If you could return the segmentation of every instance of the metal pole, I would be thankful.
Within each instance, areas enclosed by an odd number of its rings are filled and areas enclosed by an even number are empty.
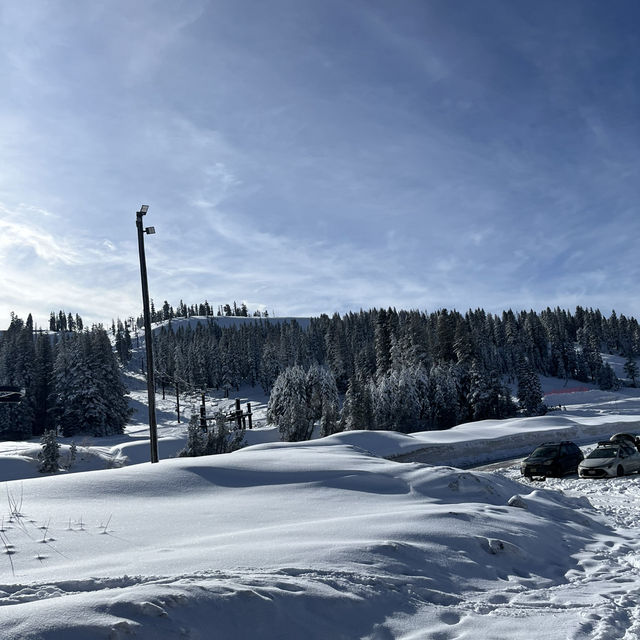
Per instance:
[[[149,297],[144,242],[144,233],[149,231],[143,227],[142,220],[142,216],[146,214],[148,207],[144,204],[136,215],[136,222],[138,233],[138,239],[144,315],[145,342],[147,366],[148,407],[149,413],[150,443],[150,461],[154,463],[158,462],[158,449],[157,430],[155,406],[155,390],[150,310],[149,305]]]
[[[200,419],[200,426],[203,431],[207,432],[206,410],[205,399],[205,393],[202,393],[201,396]]]
[[[177,380],[176,379],[175,384],[176,400],[177,418],[177,422],[180,423],[180,403],[179,392],[179,388]]]
[[[236,398],[235,401],[235,414],[237,426],[238,430],[242,428],[242,413],[240,399]]]

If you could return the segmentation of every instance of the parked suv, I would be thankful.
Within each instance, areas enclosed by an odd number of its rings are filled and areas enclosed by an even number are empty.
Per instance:
[[[580,449],[574,442],[568,441],[543,443],[539,446],[526,458],[521,462],[521,474],[528,478],[537,478],[556,477],[577,472],[578,466],[584,457]]]

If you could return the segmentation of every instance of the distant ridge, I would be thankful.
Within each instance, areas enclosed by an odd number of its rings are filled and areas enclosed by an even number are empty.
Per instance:
[[[232,316],[190,316],[188,317],[177,317],[159,322],[152,325],[153,330],[170,325],[175,329],[188,326],[193,328],[201,324],[205,324],[213,322],[223,328],[238,327],[248,323],[262,322],[272,324],[291,323],[295,321],[302,329],[306,330],[310,323],[311,317],[274,317]]]

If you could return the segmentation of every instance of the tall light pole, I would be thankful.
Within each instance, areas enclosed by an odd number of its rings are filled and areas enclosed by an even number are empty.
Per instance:
[[[142,205],[140,209],[136,214],[136,221],[138,237],[144,318],[146,356],[147,360],[147,376],[150,442],[150,461],[154,463],[158,462],[158,447],[155,405],[155,391],[151,325],[148,285],[144,244],[144,233],[155,234],[155,227],[143,227],[142,218],[148,212],[148,205]]]

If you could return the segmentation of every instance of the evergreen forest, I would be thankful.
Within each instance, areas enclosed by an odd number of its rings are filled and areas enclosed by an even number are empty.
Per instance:
[[[294,434],[282,433],[288,439],[301,439],[308,430],[308,421],[322,418],[312,406],[310,378],[318,380],[317,367],[327,370],[343,406],[336,416],[335,400],[328,401],[333,417],[322,426],[324,434],[346,429],[392,429],[405,432],[448,428],[466,421],[522,415],[535,415],[544,411],[539,375],[596,383],[603,389],[615,389],[622,383],[603,359],[602,352],[626,356],[628,376],[635,385],[635,358],[640,352],[640,329],[635,319],[577,307],[574,313],[559,309],[513,313],[510,309],[497,316],[480,309],[463,314],[445,309],[433,313],[379,309],[311,318],[305,327],[294,320],[278,322],[261,319],[231,327],[220,327],[212,318],[193,326],[173,325],[171,316],[154,335],[157,381],[164,386],[178,386],[181,390],[238,389],[241,384],[260,385],[271,395],[269,419],[279,423],[278,406],[291,412],[291,404],[300,404],[300,427]],[[509,385],[515,390],[518,401],[515,405]],[[325,391],[332,385],[323,381]]]
[[[252,320],[221,327],[209,305],[178,305],[176,312],[166,303],[154,319],[161,322],[153,334],[157,392],[168,387],[184,392],[224,389],[231,393],[244,384],[261,386],[270,396],[267,418],[281,429],[283,440],[306,439],[318,423],[322,435],[353,429],[389,429],[403,432],[448,428],[467,421],[544,413],[539,375],[596,383],[603,389],[617,389],[622,383],[601,356],[607,353],[625,356],[626,384],[636,385],[638,370],[635,359],[640,353],[640,328],[636,319],[577,307],[573,313],[561,309],[490,314],[481,309],[464,313],[442,309],[432,313],[386,309],[320,316],[303,321],[275,319],[248,313],[245,306],[219,305],[217,316],[233,313]],[[61,311],[52,314],[48,333],[34,329],[30,315],[26,322],[12,314],[9,328],[0,334],[0,384],[18,386],[26,391],[21,404],[0,404],[0,439],[24,439],[53,430],[67,437],[82,433],[97,436],[122,433],[130,415],[121,371],[127,366],[144,367],[144,361],[131,362],[134,346],[139,346],[138,321],[112,322],[111,338],[101,325],[84,328],[81,318]],[[203,310],[206,314],[196,323],[179,322]]]
[[[101,436],[123,433],[130,414],[120,366],[107,333],[100,325],[80,331],[83,325],[73,318],[73,332],[67,324],[64,330],[49,332],[34,330],[31,315],[24,321],[13,314],[8,329],[0,334],[0,384],[24,388],[23,400],[17,404],[0,403],[0,438],[24,440],[52,430],[66,437],[82,434]]]

